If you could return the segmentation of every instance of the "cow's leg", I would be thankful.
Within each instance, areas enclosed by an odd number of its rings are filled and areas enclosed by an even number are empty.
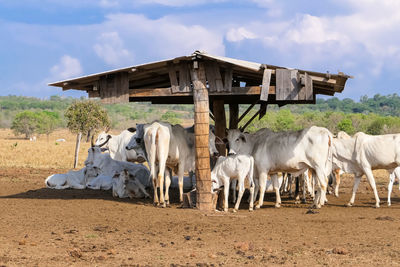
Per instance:
[[[235,179],[231,180],[231,182],[230,187],[232,191],[232,198],[231,202],[234,203],[236,203],[236,192],[237,184],[238,180],[236,179]]]
[[[282,182],[280,190],[280,192],[282,195],[286,192],[287,180],[287,173],[282,173]]]
[[[353,206],[355,199],[356,192],[358,188],[359,184],[361,180],[362,175],[355,175],[353,188],[352,193],[351,199],[350,200],[348,204],[346,205],[349,206]]]
[[[228,206],[229,202],[228,204],[229,187],[229,177],[225,177],[223,178],[224,182],[224,212],[228,212]]]
[[[338,169],[334,171],[335,175],[335,178],[334,193],[336,197],[339,197],[339,186],[341,181],[340,174],[340,170]]]
[[[240,203],[245,189],[244,186],[244,178],[246,177],[238,177],[237,181],[239,185],[239,189],[238,196],[234,209],[234,213],[235,211],[236,213],[239,208]]]
[[[164,171],[165,175],[165,201],[166,205],[169,205],[170,204],[169,197],[169,189],[171,182],[171,174],[170,169],[166,168],[165,173]]]
[[[300,178],[298,175],[295,179],[295,204],[300,204]]]
[[[395,177],[394,172],[392,172],[389,177],[390,179],[389,178],[388,191],[388,196],[387,205],[390,206],[391,206],[391,194],[393,186],[394,180],[395,182]]]
[[[364,170],[368,181],[374,193],[375,198],[376,202],[375,207],[378,208],[380,207],[380,201],[376,187],[376,185],[374,177],[371,169],[366,169]]]
[[[254,201],[257,197],[259,188],[259,179],[257,177],[253,177],[253,187],[254,185],[253,191],[254,189],[253,198],[253,204],[254,206]],[[251,195],[249,195],[248,202],[249,204],[251,200]]]
[[[256,209],[259,209],[263,204],[263,200],[266,188],[266,183],[268,176],[268,172],[261,172],[259,175],[259,185],[260,189],[259,191],[260,195],[259,197],[259,201],[256,207]],[[279,188],[278,191],[279,193]]]
[[[292,183],[293,185],[293,176],[291,174],[287,174],[288,176],[288,192],[289,198],[292,198],[293,196]]]
[[[306,202],[306,180],[305,180],[306,178],[304,174],[303,174],[300,176],[302,180],[302,191],[303,189],[302,196],[302,203],[305,204]]]
[[[253,211],[254,203],[254,191],[255,185],[254,180],[252,181],[250,181],[250,194],[249,199],[250,197],[249,207],[249,211]]]
[[[314,200],[314,207],[317,208],[321,208],[321,206],[325,204],[326,196],[327,184],[328,182],[325,176],[323,171],[319,168],[316,168],[315,170],[316,180],[318,183],[317,195],[316,196]]]
[[[184,171],[184,163],[182,162],[183,163],[179,163],[178,170],[178,180],[179,188],[180,198],[180,202],[183,203],[183,187]]]
[[[278,175],[276,174],[271,175],[271,176],[273,187],[275,191],[276,197],[276,202],[275,207],[278,208],[281,206],[281,200],[279,188],[279,184]],[[265,193],[265,188],[264,191]]]

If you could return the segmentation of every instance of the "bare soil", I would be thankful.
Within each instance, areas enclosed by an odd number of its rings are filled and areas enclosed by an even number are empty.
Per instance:
[[[397,187],[393,194],[392,207],[386,207],[386,188],[388,177],[386,171],[375,172],[378,184],[382,207],[378,209],[373,208],[374,198],[364,178],[361,183],[354,207],[346,208],[353,177],[344,175],[339,198],[328,196],[329,204],[314,213],[307,213],[310,203],[296,205],[292,199],[284,195],[282,208],[277,209],[273,207],[275,196],[267,193],[267,201],[262,209],[249,213],[247,204],[243,201],[240,212],[233,214],[212,213],[206,214],[196,210],[179,209],[176,197],[170,208],[154,208],[150,200],[125,200],[113,199],[110,191],[72,190],[52,190],[44,187],[44,179],[49,175],[67,170],[0,167],[0,266],[200,266],[224,266],[297,265],[301,266],[328,265],[333,266],[342,265],[377,266],[400,265],[400,201]],[[177,197],[178,193],[174,191],[171,195]]]

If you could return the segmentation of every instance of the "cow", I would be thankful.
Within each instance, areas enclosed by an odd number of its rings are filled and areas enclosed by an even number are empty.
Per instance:
[[[225,199],[224,206],[224,211],[227,212],[228,210],[228,206],[229,184],[232,179],[237,179],[239,187],[238,199],[237,200],[233,212],[237,212],[242,197],[245,189],[244,183],[245,177],[249,180],[250,192],[249,211],[253,211],[253,206],[254,186],[253,175],[254,161],[253,157],[246,155],[232,155],[227,157],[221,156],[218,158],[216,163],[211,173],[212,187],[212,192],[218,190],[223,184],[224,188],[224,195]]]
[[[392,173],[391,171],[389,178],[390,178],[388,186],[388,201],[387,205],[390,206],[391,206],[391,194],[393,186],[394,183],[396,178],[399,180],[400,180],[400,167],[396,167]],[[400,182],[399,184],[399,190],[400,188]]]
[[[164,207],[169,204],[169,198],[170,174],[167,167],[175,171],[178,175],[178,179],[180,198],[180,202],[183,202],[183,182],[184,172],[195,171],[195,160],[194,127],[185,129],[180,124],[172,125],[168,123],[156,121],[148,124],[138,124],[136,133],[126,147],[128,150],[132,149],[136,150],[138,157],[146,158],[150,167],[150,171],[153,183],[154,193],[154,204]],[[218,155],[215,145],[216,137],[210,129],[209,134],[209,153],[214,156]],[[160,187],[160,198],[158,198],[157,187]],[[165,181],[165,197],[163,188],[164,184],[164,176],[166,176]]]
[[[134,134],[136,130],[135,128],[130,128],[123,131],[118,135],[111,135],[104,131],[99,134],[96,141],[94,145],[100,147],[107,149],[109,151],[110,155],[114,160],[135,162],[136,161],[143,162],[142,158],[137,158],[137,154],[136,154],[135,150],[126,150],[126,146],[129,142],[131,138]]]
[[[263,204],[263,201],[268,174],[270,173],[276,195],[276,202],[275,207],[280,207],[281,203],[277,172],[286,172],[291,173],[295,176],[305,172],[309,167],[315,172],[319,187],[314,202],[314,207],[319,208],[325,204],[327,183],[326,178],[330,172],[332,167],[331,160],[331,146],[332,134],[325,128],[313,126],[302,130],[291,132],[273,132],[266,128],[260,130],[252,134],[248,133],[244,133],[239,130],[235,129],[228,130],[227,139],[229,146],[229,154],[244,154],[253,156],[255,164],[255,169],[258,173],[260,188],[260,194],[259,201],[256,208],[260,208]]]
[[[86,184],[86,187],[93,190],[110,190],[112,187],[113,186],[112,181],[112,177],[107,175],[101,174],[99,175]]]
[[[94,146],[88,149],[88,156],[85,162],[86,167],[87,166],[99,168],[100,174],[111,177],[114,177],[116,173],[120,174],[125,168],[130,174],[136,178],[137,182],[142,184],[145,187],[150,186],[149,171],[145,166],[141,164],[137,164],[129,162],[115,160],[107,153],[103,153],[100,147]],[[114,189],[114,182],[113,187]]]
[[[85,167],[77,171],[71,170],[64,174],[54,174],[49,176],[45,181],[46,187],[53,189],[65,189],[69,188],[78,189],[85,189],[87,183],[88,183],[97,176],[99,172],[97,168]]]
[[[332,184],[334,188],[334,195],[337,197],[339,197],[339,187],[341,178],[341,174],[345,173],[336,166],[332,171],[329,178],[332,179],[333,183]],[[352,137],[345,132],[343,131],[339,131],[336,138],[339,139],[351,139]]]
[[[113,190],[112,191],[114,197],[118,197],[123,198],[128,197],[132,199],[135,198],[150,198],[150,197],[142,183],[139,182],[134,175],[130,174],[128,170],[124,169],[121,173],[116,173],[113,178],[112,185]]]
[[[354,203],[355,197],[362,175],[366,175],[368,181],[374,193],[375,199],[376,200],[375,207],[380,207],[380,201],[376,187],[375,181],[372,170],[377,169],[386,169],[391,172],[400,165],[400,134],[392,134],[372,136],[358,131],[352,138],[346,139],[334,139],[333,144],[333,169],[339,169],[346,173],[353,173],[355,176],[351,199],[347,205],[351,207]]]

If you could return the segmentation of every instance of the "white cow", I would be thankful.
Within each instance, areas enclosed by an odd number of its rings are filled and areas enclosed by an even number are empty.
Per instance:
[[[150,186],[149,171],[145,166],[141,164],[137,164],[129,162],[115,160],[111,158],[109,154],[105,153],[103,154],[100,147],[91,147],[88,151],[88,157],[85,162],[86,166],[94,167],[98,168],[101,174],[110,177],[114,177],[116,173],[120,174],[122,171],[126,170],[133,176],[134,176],[138,183],[140,183],[145,187]],[[114,189],[114,182],[113,187]]]
[[[86,184],[86,187],[93,190],[110,190],[112,187],[113,186],[112,181],[112,177],[107,175],[101,174],[99,175]]]
[[[132,175],[125,169],[120,173],[116,173],[113,178],[112,185],[113,191],[112,189],[113,195],[114,197],[118,197],[123,198],[128,197],[132,199],[135,198],[142,198],[146,197],[150,198],[150,197],[142,183],[139,182],[134,175]]]
[[[325,128],[313,126],[299,131],[291,132],[273,132],[268,129],[262,129],[253,134],[243,133],[237,129],[233,130],[228,130],[229,154],[244,154],[253,156],[258,174],[260,186],[260,197],[256,208],[262,207],[268,173],[270,173],[276,195],[276,207],[280,207],[281,203],[277,172],[286,172],[294,174],[295,176],[305,172],[309,168],[313,169],[316,175],[319,187],[314,202],[315,208],[320,208],[325,202],[326,196],[327,180],[326,178],[331,171],[331,146],[332,134]]]
[[[390,179],[388,186],[388,206],[391,206],[391,194],[393,186],[394,183],[396,178],[400,181],[400,171],[400,167],[396,167],[393,172],[391,172],[389,177]],[[399,183],[399,190],[400,188],[400,182]]]
[[[340,169],[346,173],[353,173],[355,177],[351,199],[347,205],[351,207],[354,203],[355,197],[362,175],[366,175],[368,181],[374,193],[375,199],[376,200],[375,207],[380,207],[380,202],[372,170],[377,169],[386,169],[391,172],[400,165],[400,134],[391,134],[374,136],[359,132],[349,139],[334,139],[334,148],[333,157],[334,169]]]
[[[127,150],[126,147],[132,137],[135,133],[136,129],[134,128],[130,128],[123,131],[118,135],[111,135],[106,132],[101,132],[98,136],[96,141],[94,145],[100,147],[108,149],[110,155],[114,160],[125,161],[131,161],[133,162],[142,160],[138,159],[135,150]]]
[[[78,189],[85,189],[87,184],[98,175],[98,169],[90,167],[85,167],[77,171],[72,170],[64,174],[54,174],[49,176],[45,181],[46,187],[53,189],[65,189],[69,188]]]
[[[228,206],[229,184],[232,179],[237,179],[239,187],[239,192],[237,200],[233,211],[237,212],[242,197],[245,189],[244,180],[248,178],[250,189],[250,195],[249,210],[252,211],[253,209],[254,184],[253,177],[254,160],[253,157],[246,155],[233,155],[228,157],[220,156],[217,161],[216,164],[211,173],[212,185],[212,191],[215,191],[223,185],[224,187],[224,196],[225,200],[224,205],[224,211],[227,212],[228,210]]]
[[[195,155],[194,132],[194,128],[192,127],[186,129],[179,125],[172,125],[168,123],[155,121],[149,124],[141,124],[137,125],[137,130],[135,135],[126,148],[137,150],[138,155],[147,159],[150,167],[150,171],[153,183],[154,195],[154,203],[165,207],[169,202],[169,188],[171,181],[170,176],[170,172],[166,169],[167,167],[175,171],[178,175],[178,180],[180,196],[180,201],[183,202],[183,178],[185,172],[195,171]],[[210,129],[209,140],[209,150],[211,155],[218,155],[215,145],[216,138]],[[157,193],[157,187],[160,187],[160,199]],[[165,197],[164,194],[164,175],[165,177]],[[140,154],[145,152],[145,156]]]

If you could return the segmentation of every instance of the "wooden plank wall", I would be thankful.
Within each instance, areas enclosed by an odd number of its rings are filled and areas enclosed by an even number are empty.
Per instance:
[[[102,102],[106,104],[121,103],[125,103],[129,102],[129,82],[128,73],[118,73],[110,75],[101,77],[99,81],[99,86],[98,91]]]
[[[312,79],[306,72],[304,75],[300,75],[297,70],[280,69],[276,69],[276,101],[297,100],[309,100],[307,101],[313,100],[313,92]]]

